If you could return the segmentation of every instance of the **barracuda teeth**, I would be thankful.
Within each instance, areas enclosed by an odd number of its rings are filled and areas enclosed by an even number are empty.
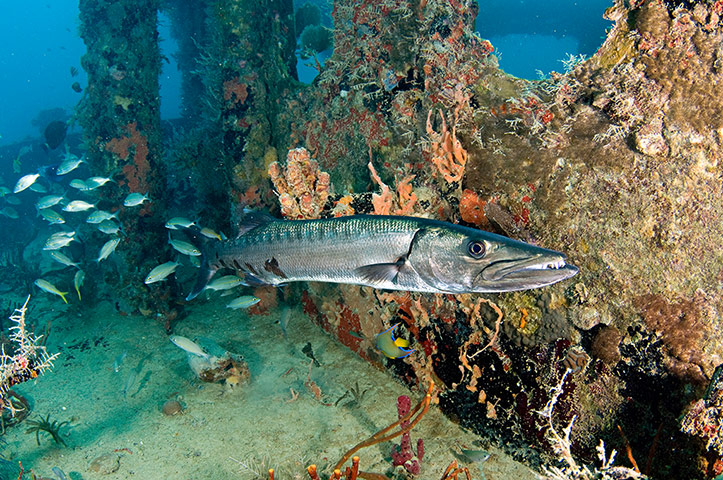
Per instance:
[[[558,269],[563,268],[567,265],[566,264],[564,260],[559,260],[544,264],[543,265],[543,269]]]

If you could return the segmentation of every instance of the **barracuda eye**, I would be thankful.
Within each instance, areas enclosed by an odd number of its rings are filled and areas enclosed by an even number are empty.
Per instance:
[[[485,255],[486,249],[484,242],[478,241],[471,241],[468,245],[468,252],[473,258],[477,259],[481,258]]]

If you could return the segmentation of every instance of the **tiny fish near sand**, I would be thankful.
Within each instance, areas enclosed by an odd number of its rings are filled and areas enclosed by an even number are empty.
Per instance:
[[[127,351],[124,351],[116,357],[113,364],[113,369],[116,374],[120,371],[120,367],[127,355]]]
[[[169,335],[169,340],[175,345],[188,353],[206,358],[210,355],[204,351],[199,345],[186,337],[178,335]]]

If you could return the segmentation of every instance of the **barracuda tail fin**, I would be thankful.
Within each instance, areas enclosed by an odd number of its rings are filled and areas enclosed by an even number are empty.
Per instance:
[[[186,301],[189,301],[195,298],[203,291],[210,280],[213,276],[217,270],[211,268],[204,254],[203,257],[199,273],[195,283],[191,291],[186,298]]]
[[[217,271],[210,265],[207,252],[210,240],[202,235],[199,228],[195,226],[192,228],[188,228],[184,230],[190,242],[201,251],[201,263],[198,275],[195,283],[191,291],[186,298],[186,302],[195,298],[203,291],[210,280]]]

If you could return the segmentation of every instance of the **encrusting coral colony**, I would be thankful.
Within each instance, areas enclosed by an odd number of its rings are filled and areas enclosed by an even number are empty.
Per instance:
[[[76,116],[84,129],[91,171],[117,180],[103,192],[99,207],[118,205],[131,192],[152,196],[140,215],[121,210],[118,217],[126,233],[118,249],[125,275],[105,275],[99,263],[93,295],[113,290],[120,311],[159,316],[169,331],[184,314],[184,286],[174,281],[144,285],[142,275],[157,263],[159,248],[166,247],[165,213],[179,206],[217,231],[233,232],[233,221],[244,208],[263,209],[290,220],[373,214],[420,216],[469,225],[565,252],[581,272],[573,279],[543,289],[495,295],[437,295],[376,290],[352,285],[294,284],[282,288],[258,287],[252,314],[267,314],[283,291],[284,301],[300,304],[309,318],[365,360],[389,372],[414,390],[434,384],[417,407],[358,448],[402,436],[396,470],[436,478],[443,472],[424,473],[423,444],[414,445],[408,434],[431,405],[535,467],[563,460],[545,471],[546,478],[711,478],[723,473],[723,400],[719,366],[723,360],[723,257],[719,241],[723,236],[723,69],[723,1],[618,0],[604,13],[614,24],[601,48],[590,58],[570,57],[564,71],[536,81],[515,78],[499,70],[493,46],[473,31],[476,16],[485,14],[482,0],[334,0],[329,24],[333,23],[333,53],[323,66],[308,55],[320,73],[310,86],[297,81],[295,49],[298,25],[291,0],[177,2],[98,0],[79,2],[88,84]],[[187,126],[169,146],[162,145],[157,84],[161,60],[156,33],[157,9],[165,9],[179,43]],[[54,357],[18,337],[20,350],[3,354],[1,391],[5,408],[12,383],[47,368]],[[398,333],[416,350],[402,359],[387,359],[375,346],[374,336],[399,322]],[[386,478],[360,471],[358,458],[345,472],[351,451],[330,478]],[[442,478],[470,478],[463,465],[451,465]],[[600,441],[621,453],[614,468]],[[312,480],[323,475],[309,467]]]

